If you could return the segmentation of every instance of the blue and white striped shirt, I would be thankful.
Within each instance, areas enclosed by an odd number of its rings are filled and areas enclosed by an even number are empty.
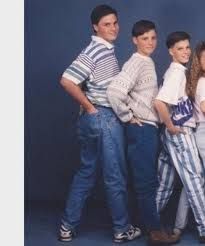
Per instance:
[[[86,88],[85,93],[87,97],[91,102],[91,103],[103,106],[110,107],[111,106],[107,98],[106,91],[108,86],[113,79],[119,72],[119,67],[114,51],[114,46],[110,43],[100,37],[96,36],[92,36],[92,40],[90,44],[83,50],[77,58],[65,71],[62,76],[72,81],[76,84],[80,84],[84,82]]]

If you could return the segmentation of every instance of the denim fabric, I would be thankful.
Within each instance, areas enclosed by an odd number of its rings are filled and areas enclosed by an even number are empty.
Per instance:
[[[98,164],[102,169],[103,177],[107,200],[112,218],[114,232],[124,232],[128,230],[130,226],[128,219],[126,181],[127,169],[125,165],[125,157],[124,134],[122,125],[110,108],[100,106],[96,106],[98,112],[93,114],[89,114],[85,112],[80,116],[78,124],[78,133],[81,146],[81,164],[80,168],[74,177],[70,190],[63,219],[63,224],[68,228],[75,229],[80,222],[80,219],[82,211],[86,198],[90,195],[91,189],[94,185],[96,180],[96,173]]]
[[[151,230],[156,230],[160,229],[160,221],[156,206],[156,191],[158,186],[157,169],[157,161],[159,142],[159,138],[158,129],[154,126],[144,123],[143,126],[139,126],[136,124],[132,124],[128,123],[126,126],[126,133],[128,148],[128,159],[131,169],[133,177],[133,181],[136,194],[138,201],[139,209],[142,220],[146,229]]]

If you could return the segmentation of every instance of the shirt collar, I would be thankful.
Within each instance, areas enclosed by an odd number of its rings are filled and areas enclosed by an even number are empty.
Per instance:
[[[175,62],[172,62],[170,66],[173,68],[177,68],[183,71],[187,70],[187,68],[183,65],[179,63]]]
[[[113,47],[115,46],[102,38],[98,36],[93,35],[92,37],[91,37],[93,41],[103,44],[109,49],[115,48]]]
[[[143,55],[137,52],[133,53],[135,54],[135,56],[141,57],[143,59],[150,61],[152,61],[152,58],[148,56]]]

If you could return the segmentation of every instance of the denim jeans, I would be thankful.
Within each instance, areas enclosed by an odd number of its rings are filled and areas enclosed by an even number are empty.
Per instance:
[[[106,107],[96,106],[98,112],[93,114],[89,114],[85,112],[80,116],[78,124],[78,133],[81,146],[81,165],[73,180],[62,221],[65,226],[70,229],[75,229],[79,224],[82,211],[86,199],[90,194],[96,180],[96,172],[99,164],[101,169],[102,169],[104,184],[108,206],[109,207],[113,223],[114,232],[124,232],[128,230],[130,226],[128,219],[127,204],[127,198],[126,181],[127,169],[125,161],[124,131],[122,125],[111,109]]]
[[[159,141],[158,130],[156,127],[149,124],[143,124],[143,126],[138,126],[137,124],[133,124],[127,123],[126,128],[126,133],[128,148],[128,159],[131,169],[133,177],[133,182],[138,203],[140,215],[143,223],[147,230],[160,230],[160,220],[159,216],[157,212],[156,203],[156,191],[158,186],[157,169],[157,161]]]

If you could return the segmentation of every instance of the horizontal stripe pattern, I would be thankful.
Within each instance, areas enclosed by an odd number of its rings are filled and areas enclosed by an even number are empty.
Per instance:
[[[80,84],[85,81],[86,85],[86,95],[93,104],[97,104],[103,106],[110,107],[110,104],[107,99],[106,91],[108,86],[112,80],[114,76],[116,76],[119,72],[119,66],[114,52],[114,48],[109,48],[104,44],[93,40],[81,53],[71,65],[67,68],[63,74],[63,78],[64,77],[71,80],[76,84]]]

